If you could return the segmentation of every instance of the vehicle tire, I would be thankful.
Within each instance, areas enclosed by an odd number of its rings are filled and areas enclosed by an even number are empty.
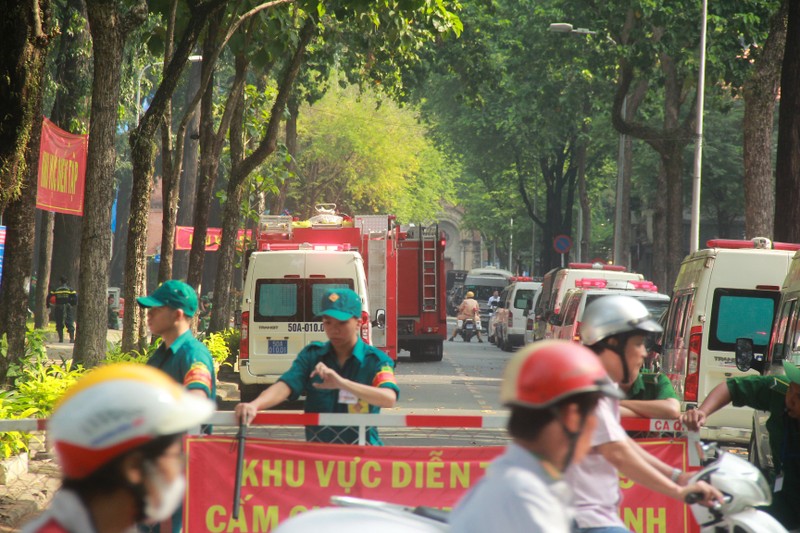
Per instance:
[[[256,399],[262,391],[266,389],[268,385],[246,385],[240,383],[238,387],[239,387],[240,398],[240,402],[250,402]]]
[[[436,341],[428,344],[428,360],[434,362],[438,362],[442,361],[443,357],[443,341]]]
[[[511,352],[513,349],[513,347],[509,340],[507,336],[502,339],[501,349],[506,352]]]
[[[462,337],[463,341],[468,343],[471,339],[473,334],[471,331],[466,331],[462,332]]]

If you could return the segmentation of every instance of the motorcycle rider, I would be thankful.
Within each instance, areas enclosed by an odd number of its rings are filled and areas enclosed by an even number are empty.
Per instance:
[[[512,440],[503,455],[493,461],[481,481],[462,498],[449,519],[454,532],[480,532],[491,531],[535,533],[540,532],[567,533],[571,531],[573,510],[566,504],[570,499],[570,492],[561,476],[569,465],[580,462],[590,450],[590,439],[598,421],[594,412],[601,397],[622,398],[621,392],[610,381],[598,358],[589,350],[573,341],[549,340],[534,343],[516,353],[506,367],[501,388],[501,401],[512,409],[507,427]]]
[[[636,483],[683,502],[689,493],[700,493],[704,506],[722,500],[722,495],[718,490],[703,482],[687,485],[690,475],[661,461],[646,451],[628,436],[620,424],[619,400],[603,398],[597,408],[598,425],[592,437],[592,450],[581,464],[574,465],[567,471],[566,478],[575,495],[576,523],[580,532],[605,533],[629,532],[619,515],[620,496],[618,471]],[[662,331],[661,326],[653,320],[647,309],[640,301],[628,296],[614,295],[601,297],[586,307],[580,327],[581,341],[595,353],[613,381],[617,383],[633,383],[646,356],[646,336]]]
[[[48,422],[48,442],[53,443],[63,474],[63,483],[45,513],[22,529],[24,533],[136,533],[135,524],[153,524],[169,518],[182,502],[185,484],[183,472],[182,436],[190,429],[206,421],[215,409],[214,402],[191,394],[160,370],[140,364],[123,363],[100,367],[88,373],[65,393]]]
[[[477,300],[474,299],[474,291],[469,291],[465,294],[465,298],[459,306],[457,313],[457,326],[453,334],[448,340],[453,341],[456,336],[460,334],[465,320],[472,319],[475,324],[475,329],[479,344],[483,342],[481,338],[480,329],[478,326],[480,309]],[[460,323],[461,327],[458,326]]]
[[[679,420],[691,430],[697,431],[714,412],[730,403],[739,407],[747,407],[770,412],[770,416],[766,424],[774,466],[774,474],[770,480],[772,488],[772,504],[765,510],[789,530],[797,530],[800,526],[800,509],[795,501],[800,491],[800,399],[800,369],[791,362],[783,360],[785,376],[767,375],[730,378],[713,389],[698,408],[686,411]]]

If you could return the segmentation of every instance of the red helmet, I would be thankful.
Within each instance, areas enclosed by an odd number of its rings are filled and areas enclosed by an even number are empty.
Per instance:
[[[505,370],[501,390],[501,401],[506,405],[513,405],[532,408],[545,408],[573,395],[589,392],[598,392],[611,397],[622,398],[621,392],[609,379],[605,370],[595,353],[576,342],[564,340],[547,340],[533,343],[518,351],[509,362]]]

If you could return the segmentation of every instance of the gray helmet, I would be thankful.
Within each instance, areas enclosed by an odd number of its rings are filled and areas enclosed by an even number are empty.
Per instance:
[[[590,304],[585,308],[580,327],[580,336],[584,345],[591,346],[609,337],[621,334],[634,332],[651,333],[658,333],[662,331],[662,327],[653,319],[645,306],[638,300],[630,296],[618,295],[602,296]]]

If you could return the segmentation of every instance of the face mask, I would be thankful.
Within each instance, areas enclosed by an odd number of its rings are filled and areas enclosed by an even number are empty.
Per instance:
[[[185,491],[186,480],[183,474],[179,474],[173,481],[167,482],[164,477],[155,465],[150,462],[145,462],[144,467],[145,473],[152,484],[156,494],[148,494],[145,498],[145,506],[144,513],[148,522],[157,523],[167,519],[178,509],[182,502]],[[157,503],[153,502],[157,499]]]

